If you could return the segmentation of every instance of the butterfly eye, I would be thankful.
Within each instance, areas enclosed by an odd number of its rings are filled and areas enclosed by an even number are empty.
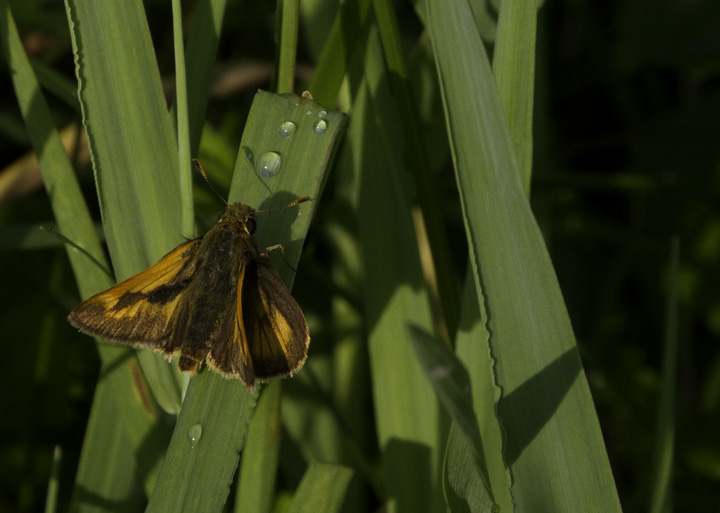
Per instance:
[[[248,218],[246,222],[246,226],[248,231],[251,235],[255,232],[256,228],[256,223],[255,219],[251,218]]]

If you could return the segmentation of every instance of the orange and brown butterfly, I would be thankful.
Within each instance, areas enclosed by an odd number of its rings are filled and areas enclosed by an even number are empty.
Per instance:
[[[269,261],[268,252],[283,246],[260,247],[253,237],[256,226],[255,215],[266,211],[257,211],[244,204],[236,203],[228,206],[214,227],[204,237],[186,241],[148,269],[88,299],[73,310],[68,317],[69,322],[81,331],[112,343],[157,350],[170,358],[180,353],[179,369],[194,375],[204,363],[226,377],[240,379],[249,390],[254,390],[255,382],[295,373],[301,368],[306,358],[310,338],[306,321],[300,308]],[[310,200],[302,196],[282,209]],[[199,161],[195,161],[203,176],[207,177]]]

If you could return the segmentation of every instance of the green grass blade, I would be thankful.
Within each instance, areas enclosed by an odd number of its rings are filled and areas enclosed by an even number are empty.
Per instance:
[[[388,84],[384,80],[384,67],[382,49],[376,32],[372,32],[364,55],[363,70],[354,69],[350,77],[362,74],[353,103],[353,115],[346,150],[352,152],[351,159],[358,191],[357,210],[363,262],[371,277],[363,285],[378,438],[381,450],[388,511],[439,511],[444,505],[440,486],[441,458],[441,440],[445,439],[446,418],[414,355],[405,325],[409,322],[431,331],[433,323],[428,294],[422,274],[411,210],[411,179],[404,167],[397,149],[402,147],[396,136],[402,131],[396,118]]]
[[[249,394],[240,380],[230,380],[206,370],[191,380],[155,487],[146,510],[148,512],[171,512],[222,511],[243,443],[247,428],[257,397],[257,393]]]
[[[292,93],[294,89],[295,63],[297,51],[299,23],[299,0],[281,0],[277,3],[280,8],[279,38],[278,45],[279,43],[277,66],[277,82],[276,92],[281,93]]]
[[[192,158],[190,147],[190,140],[188,110],[188,95],[186,74],[182,8],[180,0],[172,0],[173,26],[173,37],[175,64],[176,104],[177,110],[176,114],[177,126],[176,134],[177,140],[178,169],[180,180],[181,205],[193,205],[191,168]],[[190,233],[194,232],[194,214],[192,208],[185,208],[182,212],[182,233]]]
[[[678,288],[679,250],[679,239],[676,235],[672,240],[668,275],[665,338],[661,390],[659,401],[657,424],[657,438],[655,448],[655,477],[650,512],[655,513],[671,512],[673,508],[672,479],[672,474],[675,446],[674,441],[676,433],[675,424],[676,385],[678,342]]]
[[[346,491],[353,474],[353,470],[341,466],[312,462],[306,472],[292,501],[286,513],[311,513],[322,512],[327,513],[340,512]]]
[[[197,156],[203,127],[205,122],[205,116],[213,75],[224,12],[226,4],[226,0],[200,0],[195,9],[190,32],[188,38],[185,56],[187,69],[193,71],[186,76],[187,88],[187,106],[189,122],[190,152],[192,156]],[[170,112],[172,120],[176,115],[177,103],[173,103]]]
[[[417,200],[421,208],[431,250],[434,272],[436,277],[439,303],[448,337],[454,338],[459,316],[459,305],[452,271],[453,267],[447,237],[439,202],[436,196],[436,187],[432,180],[425,148],[419,130],[420,122],[417,112],[417,104],[413,96],[409,81],[409,74],[397,21],[392,3],[387,0],[373,0],[387,66],[387,73],[399,113],[406,145],[405,157],[408,162],[407,168],[412,174],[417,195]]]
[[[469,6],[461,1],[435,0],[428,2],[428,19],[442,90],[447,123],[476,286],[485,302],[497,383],[503,391],[498,411],[507,436],[506,460],[513,474],[512,495],[518,510],[547,511],[621,511],[597,418],[575,344],[573,333],[549,256],[525,196],[494,79]]]
[[[140,471],[135,452],[140,445],[132,436],[126,423],[131,422],[136,426],[140,424],[133,419],[123,418],[120,422],[118,413],[123,411],[115,396],[124,384],[122,380],[124,373],[119,370],[112,372],[103,379],[97,387],[85,437],[75,484],[70,511],[74,513],[106,512],[109,508],[119,512],[134,512],[144,504],[146,497],[138,483]],[[127,349],[125,354],[132,354]],[[134,368],[139,371],[137,363]]]
[[[230,191],[230,202],[241,201],[259,209],[266,209],[284,206],[298,197],[308,195],[316,201],[324,170],[329,163],[335,146],[344,126],[346,118],[344,114],[324,108],[313,101],[292,94],[278,95],[259,91],[255,97],[243,137]],[[276,230],[283,235],[282,239],[291,239],[293,243],[285,245],[285,255],[291,264],[296,261],[300,253],[302,240],[309,224],[308,207],[304,205],[300,207],[301,216],[296,219],[297,209],[288,209],[264,215],[258,222],[258,238],[268,246],[282,241],[275,237],[265,240],[264,231],[274,234]],[[278,273],[290,284],[294,278],[294,273],[285,265],[277,265]],[[276,170],[263,166],[277,157],[279,166]],[[282,136],[284,128],[294,126],[290,135]],[[291,224],[289,235],[286,228]]]
[[[463,431],[457,423],[453,423],[450,430],[446,450],[443,477],[443,487],[448,508],[452,512],[495,513],[494,502],[489,493],[487,484],[473,454],[475,452],[472,441]]]
[[[222,511],[256,401],[257,393],[248,393],[241,381],[226,379],[206,369],[191,380],[156,487],[148,505],[148,512]],[[317,197],[324,170],[330,159],[336,141],[343,128],[344,115],[321,107],[309,100],[292,95],[280,96],[258,91],[253,103],[242,139],[230,194],[230,202],[241,201],[259,209],[268,209],[285,205],[300,196]],[[312,203],[297,207],[259,215],[256,236],[261,245],[283,244],[288,263],[296,266],[311,216]],[[274,265],[289,288],[294,276],[293,271],[280,260]],[[284,136],[287,122],[295,126],[291,134]],[[277,167],[265,167],[272,155]],[[324,131],[318,133],[318,121],[323,121]]]
[[[371,4],[371,0],[348,0],[341,3],[335,20],[331,28],[314,73],[309,89],[316,101],[323,104],[335,105],[340,88],[348,70],[352,55],[364,24]]]
[[[454,421],[470,440],[473,456],[477,457],[479,466],[484,467],[479,457],[482,452],[482,444],[477,420],[474,414],[469,375],[467,371],[448,345],[420,328],[410,325],[409,330],[414,350],[427,378],[433,387],[439,399]]]
[[[487,315],[478,302],[477,290],[470,270],[468,270],[464,295],[459,328],[455,343],[456,354],[468,371],[470,378],[474,411],[478,420],[483,448],[483,456],[494,501],[500,507],[500,511],[512,511],[512,502],[509,489],[511,480],[502,456],[503,438],[496,412],[496,398],[499,394],[499,390],[495,385],[493,365],[488,346],[489,333],[482,319],[486,319]],[[444,470],[446,482],[452,481],[452,473],[463,476],[469,463],[466,453],[462,449],[463,440],[454,440],[456,428],[452,428],[448,445]]]
[[[191,234],[183,232],[181,209],[193,207],[182,204],[176,145],[163,94],[151,39],[140,0],[130,0],[119,4],[106,0],[88,2],[66,1],[76,61],[80,97],[98,191],[106,238],[117,278],[124,279],[148,267]],[[156,398],[166,411],[178,412],[180,401],[180,375],[158,354],[143,350],[138,356]]]
[[[455,494],[467,501],[472,511],[490,511],[494,502],[488,486],[488,474],[483,457],[483,445],[477,420],[473,408],[472,392],[469,374],[450,347],[443,341],[414,326],[409,327],[415,352],[428,378],[445,409],[452,418],[454,427],[451,431],[446,458],[446,466],[450,469],[445,474],[445,478]],[[446,487],[446,498],[451,494]],[[447,459],[451,460],[448,466]]]
[[[62,450],[60,446],[56,444],[53,454],[53,458],[50,476],[45,504],[45,513],[55,513],[58,509],[57,502],[59,487],[60,469],[62,458]]]
[[[263,392],[259,398],[248,432],[240,468],[240,474],[235,502],[235,513],[268,513],[271,508],[277,470],[281,431],[280,418],[280,402],[281,382],[277,381],[269,384],[263,388]]]
[[[529,197],[532,168],[532,150],[533,146],[532,129],[534,91],[535,45],[537,6],[535,2],[523,0],[504,0],[501,4],[493,61],[493,69],[502,106],[515,153],[517,165],[525,193]]]
[[[49,64],[42,61],[35,60],[31,62],[36,76],[42,88],[57,97],[75,111],[80,112],[80,107],[77,100],[76,87],[76,83],[65,74],[60,72]]]

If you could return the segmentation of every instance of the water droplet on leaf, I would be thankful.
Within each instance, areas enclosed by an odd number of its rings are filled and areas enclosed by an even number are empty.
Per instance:
[[[316,121],[313,126],[313,130],[317,135],[323,134],[327,127],[327,122],[323,119],[319,119],[321,120]]]
[[[188,439],[190,442],[191,448],[195,448],[200,439],[202,435],[202,426],[199,424],[194,424],[188,431]]]
[[[282,163],[282,158],[279,153],[270,151],[272,152],[267,152],[258,158],[258,171],[261,177],[271,177],[276,175]]]
[[[287,121],[282,123],[278,129],[279,134],[283,137],[286,138],[293,134],[297,126],[291,121]]]

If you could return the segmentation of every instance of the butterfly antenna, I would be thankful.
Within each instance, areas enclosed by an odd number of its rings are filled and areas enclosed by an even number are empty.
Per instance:
[[[259,210],[255,213],[267,213],[272,212],[291,207],[304,202],[308,201],[312,201],[312,198],[308,196],[304,196],[299,198],[286,205],[266,210]]]
[[[112,279],[114,280],[115,276],[98,260],[86,250],[62,234],[58,232],[51,226],[39,226],[38,228],[43,231],[47,232],[58,238],[64,243],[69,245],[82,253],[100,269]]]
[[[207,174],[203,165],[198,159],[194,158],[193,162],[196,166],[211,189],[227,206],[229,206],[227,202],[217,191],[211,182]]]

